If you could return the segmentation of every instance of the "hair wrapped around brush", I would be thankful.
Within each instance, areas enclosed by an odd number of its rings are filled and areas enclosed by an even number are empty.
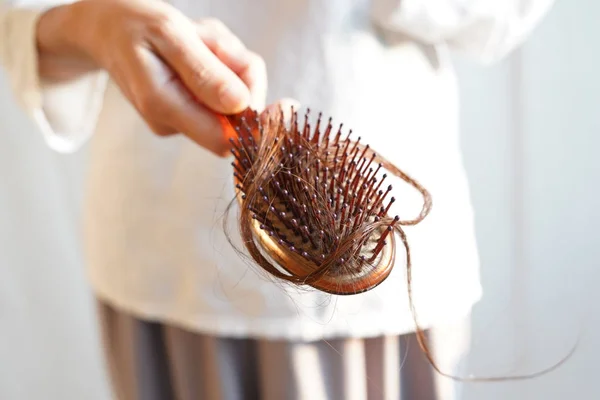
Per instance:
[[[257,264],[276,277],[300,285],[308,285],[329,293],[341,295],[357,294],[371,289],[384,281],[394,267],[396,244],[395,231],[405,246],[410,261],[407,242],[402,226],[416,224],[425,218],[431,207],[431,196],[420,184],[379,155],[359,138],[352,140],[350,131],[344,135],[343,124],[334,129],[330,120],[325,124],[320,114],[313,129],[309,122],[309,109],[304,116],[304,121],[299,121],[297,112],[291,112],[291,121],[284,121],[283,112],[273,113],[267,118],[260,118],[253,110],[247,110],[241,114],[229,117],[232,133],[230,140],[235,160],[232,164],[240,209],[239,228],[246,248]],[[396,200],[392,195],[392,186],[385,183],[388,173],[405,180],[423,195],[423,205],[420,215],[412,220],[402,220],[397,216],[388,215],[391,206]]]

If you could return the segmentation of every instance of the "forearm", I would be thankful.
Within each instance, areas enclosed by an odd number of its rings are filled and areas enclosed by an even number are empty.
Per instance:
[[[83,74],[97,70],[98,66],[83,50],[82,42],[86,34],[80,8],[78,3],[63,5],[52,8],[45,12],[40,16],[36,26],[36,33],[35,37],[38,51],[38,66],[40,78],[45,81],[64,81],[73,79]]]

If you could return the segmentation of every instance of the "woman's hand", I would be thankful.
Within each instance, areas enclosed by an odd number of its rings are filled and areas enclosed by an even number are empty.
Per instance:
[[[155,133],[162,136],[183,133],[200,145],[221,156],[229,155],[229,146],[222,132],[216,113],[229,114],[239,112],[249,106],[262,111],[266,95],[266,69],[262,59],[247,49],[240,40],[218,21],[210,19],[194,22],[166,3],[140,0],[84,0],[49,10],[39,18],[37,35],[40,58],[39,63],[42,76],[49,79],[67,79],[96,68],[104,68]]]

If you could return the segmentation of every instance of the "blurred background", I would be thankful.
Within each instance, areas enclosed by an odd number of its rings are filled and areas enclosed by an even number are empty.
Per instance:
[[[559,1],[525,45],[500,64],[484,68],[458,58],[456,62],[462,93],[462,146],[474,200],[485,298],[476,307],[473,323],[473,345],[469,358],[469,373],[476,375],[530,374],[548,367],[565,357],[579,337],[580,343],[574,355],[557,370],[534,380],[464,384],[464,399],[561,400],[574,396],[587,399],[600,398],[600,386],[595,382],[600,343],[600,267],[600,160],[597,156],[600,145],[600,51],[598,47],[600,3],[592,0],[566,1]],[[0,400],[63,399],[109,400],[110,396],[102,367],[91,298],[86,283],[81,251],[79,218],[86,151],[71,155],[58,155],[46,148],[41,136],[11,101],[5,76],[0,76]]]

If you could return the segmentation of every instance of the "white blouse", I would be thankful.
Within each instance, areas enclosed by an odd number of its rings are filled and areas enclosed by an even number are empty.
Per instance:
[[[47,2],[32,0],[4,6],[0,15],[0,57],[13,85],[15,97],[35,122],[50,147],[60,152],[73,152],[90,140],[91,154],[88,167],[84,231],[89,280],[98,297],[140,317],[170,323],[208,334],[311,340],[337,336],[364,337],[408,332],[415,328],[407,303],[406,270],[401,248],[393,272],[383,284],[369,292],[353,296],[334,296],[279,282],[233,251],[222,230],[222,214],[234,195],[230,159],[220,159],[182,137],[162,138],[154,136],[103,71],[72,82],[52,86],[39,81],[34,31],[39,11],[59,1]],[[252,49],[264,57],[269,73],[269,102],[289,96],[347,126],[374,149],[420,181],[433,195],[433,210],[424,222],[407,230],[413,258],[413,287],[416,310],[422,327],[464,317],[481,297],[472,207],[459,147],[457,86],[448,50],[457,49],[484,63],[496,61],[521,43],[549,8],[552,0],[174,0],[173,4],[192,18],[211,16],[221,19]],[[398,181],[395,188],[395,213],[407,218],[418,213],[421,198],[412,190]],[[229,229],[237,246],[242,249],[233,212]]]

